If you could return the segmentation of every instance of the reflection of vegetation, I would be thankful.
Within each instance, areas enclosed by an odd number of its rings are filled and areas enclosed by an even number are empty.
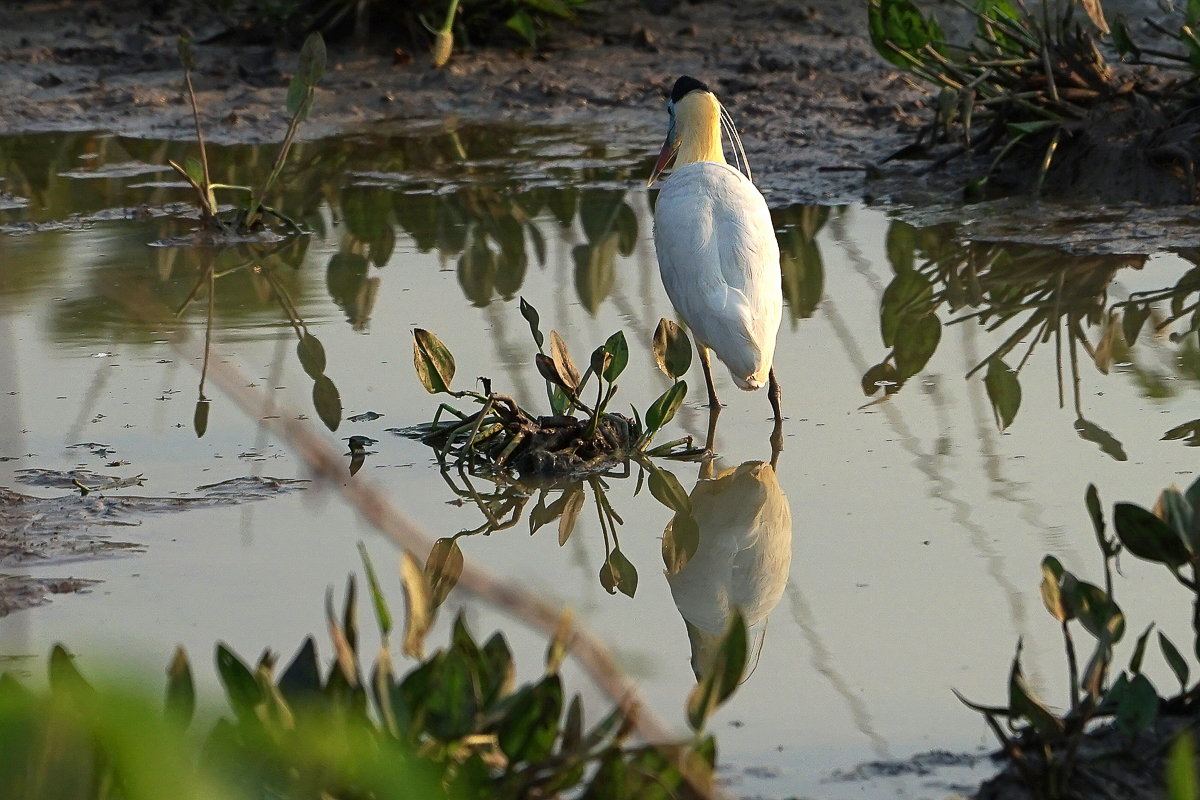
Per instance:
[[[628,363],[628,346],[620,330],[592,352],[586,371],[581,376],[560,336],[551,330],[549,353],[545,352],[538,311],[521,299],[521,314],[526,318],[538,350],[535,363],[547,386],[552,416],[536,416],[519,407],[511,396],[491,392],[491,379],[482,377],[484,392],[450,390],[456,364],[451,353],[434,334],[418,328],[414,334],[414,357],[417,375],[428,392],[472,400],[482,408],[470,416],[443,402],[429,424],[416,427],[411,433],[436,450],[443,467],[450,455],[458,465],[474,470],[562,479],[606,472],[632,459],[643,460],[657,456],[689,459],[705,452],[692,446],[690,437],[650,448],[651,440],[674,416],[686,393],[686,383],[678,379],[690,362],[690,345],[679,327],[663,319],[659,329],[675,331],[655,338],[656,361],[675,383],[646,409],[645,422],[634,408],[634,419],[606,411],[617,391],[616,381]],[[590,406],[584,400],[588,382],[594,377],[597,385],[596,401]],[[439,421],[443,413],[454,419],[444,424]],[[577,410],[586,416],[574,417]]]
[[[1014,421],[1022,399],[1018,377],[1038,345],[1054,339],[1060,404],[1064,404],[1063,373],[1064,344],[1069,360],[1077,431],[1118,460],[1126,459],[1122,447],[1110,434],[1084,418],[1080,392],[1079,349],[1104,373],[1126,353],[1118,316],[1107,307],[1107,288],[1115,274],[1125,267],[1141,267],[1146,256],[1071,256],[1044,246],[973,242],[960,244],[949,227],[919,230],[895,221],[888,232],[888,254],[895,276],[883,295],[880,316],[884,343],[891,348],[887,357],[863,376],[863,390],[870,396],[883,389],[886,395],[896,393],[910,377],[922,369],[940,342],[942,325],[935,311],[943,307],[951,313],[977,308],[948,321],[946,325],[975,321],[991,330],[1009,329],[1003,342],[967,373],[969,377],[986,368],[985,386],[1001,429]],[[1015,366],[1004,361],[1023,341],[1027,343]],[[1092,345],[1084,326],[1100,326],[1099,343]]]
[[[204,249],[200,251],[203,268],[190,293],[176,313],[177,317],[182,315],[203,290],[207,297],[206,328],[204,358],[199,387],[199,396],[194,414],[193,426],[198,437],[202,437],[207,430],[210,401],[203,393],[212,341],[213,320],[218,278],[246,270],[262,281],[267,295],[277,303],[298,337],[297,356],[304,370],[314,381],[312,395],[314,407],[323,423],[331,430],[336,431],[340,424],[342,409],[340,395],[333,381],[325,374],[326,357],[323,345],[309,330],[290,295],[275,273],[276,267],[268,261],[268,254],[252,253],[251,257],[232,267],[218,271],[211,251]]]
[[[1037,697],[1022,673],[1020,642],[1010,670],[1007,706],[966,705],[983,714],[1002,744],[1015,774],[1003,774],[998,781],[1022,783],[1037,798],[1087,797],[1095,787],[1105,787],[1105,796],[1119,798],[1161,795],[1167,767],[1167,748],[1161,744],[1193,726],[1200,685],[1192,682],[1189,660],[1161,630],[1157,635],[1158,648],[1179,685],[1179,693],[1162,697],[1142,667],[1154,622],[1138,638],[1127,670],[1109,681],[1114,649],[1126,630],[1126,619],[1114,599],[1114,564],[1123,550],[1141,559],[1162,565],[1191,594],[1194,652],[1200,656],[1200,480],[1183,493],[1172,487],[1161,494],[1153,512],[1129,503],[1117,503],[1112,511],[1116,537],[1109,536],[1096,487],[1088,486],[1086,503],[1103,559],[1104,588],[1079,579],[1051,555],[1043,558],[1041,593],[1046,606],[1061,628],[1068,666],[1069,704],[1064,714],[1055,713]],[[1072,630],[1073,622],[1095,640],[1094,650],[1080,672]],[[999,720],[1007,720],[1012,736],[1001,728]],[[1096,729],[1099,721],[1111,722],[1111,727]],[[1113,760],[1110,754],[1120,751],[1126,758]]]
[[[700,732],[713,708],[730,694],[711,691],[688,705],[696,735],[679,743],[628,744],[635,721],[619,708],[586,728],[579,694],[567,702],[559,670],[571,643],[563,636],[551,641],[542,676],[515,687],[515,661],[501,632],[479,645],[459,616],[454,625],[449,646],[425,659],[419,654],[427,627],[419,631],[422,585],[420,574],[407,573],[408,614],[404,650],[422,660],[404,676],[395,675],[390,646],[392,616],[368,561],[368,583],[382,642],[373,664],[360,652],[356,584],[351,576],[343,615],[335,615],[331,591],[326,600],[327,622],[336,657],[323,669],[312,637],[307,637],[291,662],[277,675],[275,654],[268,649],[253,667],[223,644],[216,645],[216,665],[232,715],[218,719],[202,742],[188,733],[198,701],[191,666],[181,647],[169,666],[165,708],[131,691],[92,686],[80,673],[63,647],[55,646],[50,658],[48,691],[33,693],[8,674],[0,678],[0,740],[7,767],[0,772],[0,792],[6,797],[65,797],[100,800],[134,797],[293,799],[324,797],[421,798],[520,798],[578,793],[591,797],[710,797],[716,742]],[[724,671],[707,675],[710,685],[725,686]],[[736,658],[726,672],[742,668]]]
[[[780,249],[781,259],[783,293],[791,313],[793,324],[799,319],[811,317],[822,298],[824,286],[824,267],[815,238],[828,219],[830,211],[829,206],[794,206],[772,214]]]

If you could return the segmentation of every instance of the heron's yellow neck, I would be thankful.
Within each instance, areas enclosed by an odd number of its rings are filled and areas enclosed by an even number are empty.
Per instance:
[[[675,104],[675,124],[680,143],[675,159],[676,167],[699,161],[726,162],[723,154],[720,121],[720,104],[712,93],[700,91],[692,91]]]

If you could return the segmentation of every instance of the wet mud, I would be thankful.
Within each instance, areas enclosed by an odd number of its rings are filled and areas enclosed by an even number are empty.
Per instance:
[[[109,483],[136,484],[127,480],[83,470],[64,472],[42,469],[22,470],[17,477],[22,483],[41,488],[76,489],[71,493],[54,497],[36,497],[0,487],[0,616],[50,601],[50,595],[87,591],[97,581],[71,576],[44,578],[15,574],[11,571],[27,566],[52,567],[99,557],[144,551],[145,545],[136,541],[123,529],[140,527],[145,517],[261,500],[306,488],[309,481],[247,476],[196,488],[195,494],[179,497],[121,496],[79,488]]]
[[[537,55],[497,47],[457,50],[446,69],[434,70],[426,52],[398,65],[390,43],[375,41],[364,50],[332,41],[330,64],[301,137],[316,138],[384,121],[403,126],[444,118],[563,125],[602,125],[613,142],[655,147],[666,130],[665,94],[678,74],[692,74],[711,84],[738,122],[758,181],[774,203],[853,201],[863,196],[863,164],[875,162],[902,144],[904,131],[916,130],[927,93],[877,57],[865,34],[865,11],[859,4],[830,0],[749,3],[717,0],[679,3],[664,14],[651,14],[639,1],[600,2],[574,26],[559,25],[542,38]],[[287,124],[283,101],[296,58],[294,51],[236,43],[231,22],[203,3],[174,3],[159,16],[115,3],[30,3],[0,6],[0,134],[52,130],[98,130],[149,138],[193,139],[195,134],[174,49],[177,35],[188,31],[196,40],[196,84],[205,136],[216,142],[269,142],[282,140]]]

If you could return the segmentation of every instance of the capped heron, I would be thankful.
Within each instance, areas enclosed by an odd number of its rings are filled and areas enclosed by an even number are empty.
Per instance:
[[[652,184],[674,157],[676,169],[664,182],[654,208],[654,237],[661,278],[672,304],[692,332],[698,348],[712,408],[720,408],[711,373],[709,350],[728,367],[735,384],[748,392],[769,385],[768,395],[777,422],[781,420],[781,391],[772,364],[782,309],[780,254],[766,201],[751,181],[745,154],[730,117],[707,86],[695,78],[683,75],[674,84],[668,105],[670,120],[666,139],[647,185]],[[727,163],[722,150],[722,125],[727,128],[746,171],[745,175]]]

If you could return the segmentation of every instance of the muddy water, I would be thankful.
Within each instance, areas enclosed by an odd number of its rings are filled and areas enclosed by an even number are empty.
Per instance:
[[[86,486],[141,476],[133,485],[89,494],[130,503],[127,510],[69,506],[92,550],[6,556],[0,568],[21,581],[77,579],[48,603],[0,619],[0,653],[41,653],[61,639],[96,666],[109,657],[138,658],[158,669],[177,642],[202,662],[220,638],[250,658],[269,645],[288,658],[304,634],[320,629],[325,588],[359,567],[356,542],[364,539],[378,566],[395,564],[396,553],[320,487],[286,493],[250,491],[268,479],[305,479],[302,465],[215,390],[201,390],[199,369],[170,342],[204,339],[210,309],[205,269],[217,267],[211,306],[213,356],[234,365],[273,399],[259,415],[296,414],[337,424],[328,436],[377,439],[353,480],[375,481],[434,536],[453,536],[466,557],[563,602],[612,644],[662,713],[680,727],[694,659],[733,603],[752,619],[756,669],[715,720],[725,779],[741,796],[940,797],[989,775],[987,727],[950,693],[1001,704],[1013,647],[1023,637],[1027,674],[1052,702],[1064,697],[1065,668],[1055,625],[1040,605],[1038,564],[1046,552],[1093,581],[1100,564],[1082,498],[1091,480],[1105,499],[1150,503],[1160,487],[1192,482],[1196,452],[1163,433],[1200,417],[1200,349],[1185,332],[1191,319],[1187,252],[1080,258],[1036,246],[964,242],[954,226],[914,228],[870,207],[776,209],[788,305],[776,355],[788,421],[774,470],[767,397],[739,393],[719,371],[718,480],[700,483],[698,464],[664,463],[691,495],[699,543],[687,564],[664,573],[663,532],[674,516],[631,476],[585,486],[583,511],[564,541],[557,519],[531,532],[530,516],[562,494],[505,495],[487,508],[500,516],[493,532],[473,495],[497,492],[483,479],[440,474],[428,449],[391,431],[428,421],[437,403],[413,376],[410,330],[428,327],[455,353],[459,388],[484,375],[528,409],[547,408],[518,296],[539,309],[543,331],[558,330],[578,361],[619,328],[631,346],[618,400],[644,410],[668,385],[647,349],[657,320],[671,311],[657,278],[645,181],[647,152],[606,148],[602,133],[430,127],[424,130],[374,133],[300,147],[279,209],[312,233],[280,243],[215,252],[163,245],[195,226],[181,211],[188,194],[161,165],[187,156],[186,145],[82,135],[0,139],[5,209],[0,220],[0,486],[63,507],[76,489],[47,477],[72,471]],[[1133,631],[1153,620],[1186,642],[1187,609],[1173,582],[1127,559],[1118,594]],[[213,170],[228,184],[255,183],[270,164],[272,150],[214,149]],[[503,625],[530,674],[539,668],[545,644],[491,611],[465,605],[477,633]],[[1110,311],[1136,292],[1152,292],[1153,309],[1133,348],[1123,347]],[[709,422],[695,371],[692,392],[667,433],[704,438]],[[321,341],[336,405],[296,354],[297,329]],[[636,591],[606,593],[598,572],[616,548],[637,573]],[[1021,330],[999,359],[1019,372],[1020,401],[1013,418],[1013,377],[988,358]],[[611,534],[598,522],[597,489],[623,521]],[[231,502],[186,504],[232,480]],[[204,436],[196,436],[196,401],[209,398]],[[385,587],[399,606],[399,579],[385,566]],[[29,518],[5,524],[7,534],[28,536]],[[888,320],[895,350],[881,339],[881,309]],[[1154,662],[1150,674],[1169,687],[1167,669]],[[1154,335],[1175,307],[1182,319]]]

